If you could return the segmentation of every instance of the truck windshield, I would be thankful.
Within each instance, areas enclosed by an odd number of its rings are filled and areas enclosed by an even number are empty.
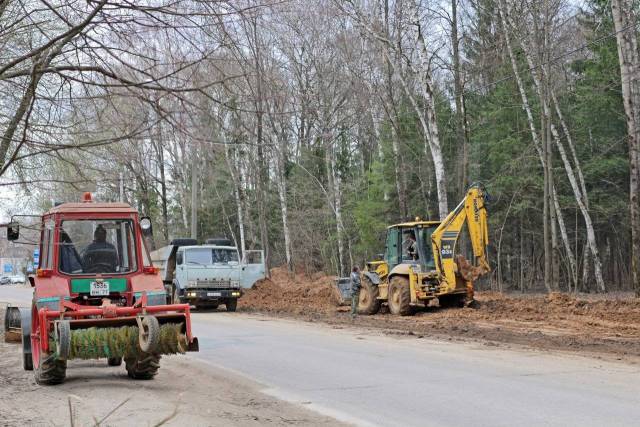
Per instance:
[[[133,229],[133,221],[126,219],[107,220],[103,219],[86,220],[64,220],[61,225],[59,241],[59,271],[69,274],[109,273],[127,273],[137,270],[135,235]]]
[[[213,248],[195,248],[186,250],[186,264],[204,265],[208,265],[233,262],[238,262],[238,255],[237,251],[233,249]]]

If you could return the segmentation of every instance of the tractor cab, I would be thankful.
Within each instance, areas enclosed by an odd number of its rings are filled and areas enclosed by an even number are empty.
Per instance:
[[[387,228],[387,233],[385,253],[384,259],[388,266],[389,271],[399,264],[407,264],[420,265],[426,271],[435,270],[435,262],[433,257],[431,237],[436,228],[441,224],[437,221],[422,221],[418,221],[393,225]]]
[[[109,297],[114,304],[121,306],[132,305],[140,295],[140,291],[144,289],[151,304],[160,304],[166,300],[162,283],[151,264],[144,242],[144,228],[136,210],[124,203],[95,203],[89,198],[81,203],[66,203],[55,207],[43,215],[41,234],[40,261],[35,282],[46,282],[52,279],[61,284],[66,282],[68,286],[62,286],[59,290],[62,294],[66,294],[70,300],[85,305],[102,305],[104,297]],[[36,289],[37,302],[41,299],[40,289]],[[58,302],[48,304],[52,309]]]

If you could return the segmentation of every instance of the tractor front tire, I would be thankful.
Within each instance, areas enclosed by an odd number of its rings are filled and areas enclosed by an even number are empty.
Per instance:
[[[60,384],[65,380],[66,374],[66,369],[67,365],[66,360],[57,359],[53,354],[41,354],[40,365],[35,370],[35,379],[38,385],[53,385]]]
[[[141,323],[141,327],[139,330],[139,344],[140,348],[143,352],[150,353],[154,352],[158,347],[160,339],[160,326],[156,317],[148,315],[142,318]]]
[[[379,311],[381,304],[381,300],[378,299],[379,294],[379,290],[378,286],[373,284],[367,276],[364,276],[362,282],[360,290],[358,308],[358,314],[371,315],[375,314]]]
[[[157,373],[160,366],[160,360],[161,356],[157,354],[142,353],[136,358],[125,359],[126,369],[129,377],[138,380],[151,380]]]
[[[231,312],[235,312],[237,308],[237,302],[238,302],[237,298],[233,298],[231,299],[227,299],[225,304],[226,308],[226,311]]]
[[[388,304],[390,312],[395,315],[407,316],[413,314],[413,310],[410,304],[411,300],[409,280],[405,277],[399,276],[394,276],[389,283],[388,300]]]
[[[120,366],[122,363],[122,357],[109,357],[107,360],[108,366]]]
[[[23,369],[27,371],[33,371],[33,362],[31,353],[22,353],[23,357]]]

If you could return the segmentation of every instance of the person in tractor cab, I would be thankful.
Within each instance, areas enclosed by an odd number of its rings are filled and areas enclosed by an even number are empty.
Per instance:
[[[116,268],[118,263],[118,258],[116,249],[112,244],[106,241],[107,231],[102,225],[98,225],[94,232],[94,239],[92,243],[88,245],[83,254],[82,261],[84,268],[84,272],[89,273],[107,273],[116,272]]]
[[[402,254],[403,260],[417,260],[418,256],[416,245],[416,239],[414,231],[410,230],[406,235],[405,239],[402,243]]]
[[[67,273],[78,273],[83,271],[80,257],[70,237],[66,231],[62,230],[60,236],[60,271]]]

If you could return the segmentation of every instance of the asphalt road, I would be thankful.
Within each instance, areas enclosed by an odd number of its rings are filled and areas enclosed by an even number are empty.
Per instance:
[[[231,370],[263,385],[263,392],[287,401],[299,404],[340,420],[360,425],[437,426],[638,426],[640,418],[640,367],[569,355],[505,349],[474,344],[462,344],[404,337],[388,337],[366,332],[237,313],[194,313],[193,325],[200,342],[201,353],[189,355],[207,362],[212,369]],[[27,302],[30,298],[30,290],[2,286],[0,290],[0,301],[10,300]],[[216,387],[212,383],[210,392],[215,393]]]

